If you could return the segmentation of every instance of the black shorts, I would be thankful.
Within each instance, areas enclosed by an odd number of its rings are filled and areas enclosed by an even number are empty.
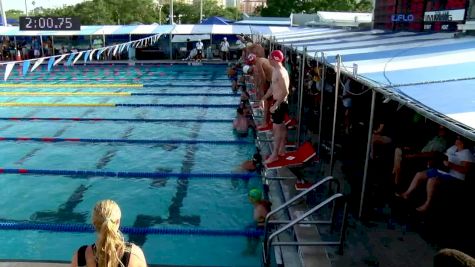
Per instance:
[[[282,102],[272,114],[271,112],[271,119],[274,124],[282,124],[284,121],[285,114],[289,113],[288,112],[288,103],[286,102]]]
[[[202,50],[200,49],[197,50],[197,55],[202,55]]]

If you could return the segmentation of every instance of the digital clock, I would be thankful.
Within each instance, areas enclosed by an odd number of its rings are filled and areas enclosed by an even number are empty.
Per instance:
[[[44,31],[65,30],[75,30],[80,31],[80,21],[79,17],[60,17],[38,16],[21,16],[19,20],[20,30],[23,31],[39,31],[46,30]]]

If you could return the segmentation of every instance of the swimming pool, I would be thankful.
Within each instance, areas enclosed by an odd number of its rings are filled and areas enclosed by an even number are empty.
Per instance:
[[[97,200],[108,198],[116,200],[122,208],[122,226],[142,228],[163,229],[162,234],[129,234],[124,236],[142,247],[150,264],[208,266],[256,266],[260,264],[260,251],[245,253],[248,232],[244,228],[252,222],[252,207],[247,200],[247,193],[250,187],[261,185],[258,177],[236,174],[238,165],[253,154],[254,146],[251,138],[238,138],[232,134],[232,121],[239,98],[232,94],[223,66],[146,65],[133,67],[121,65],[110,66],[86,65],[51,72],[37,71],[24,77],[12,74],[7,83],[17,83],[14,88],[2,87],[0,97],[0,167],[4,173],[0,175],[0,221],[58,224],[90,224],[91,208]],[[0,230],[1,259],[46,260],[68,261],[80,245],[94,243],[94,234],[27,230]],[[105,95],[97,95],[80,94],[99,92]]]

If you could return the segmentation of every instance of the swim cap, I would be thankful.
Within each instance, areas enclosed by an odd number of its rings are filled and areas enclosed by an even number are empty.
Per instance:
[[[246,45],[246,47],[249,47],[253,45],[253,43],[251,42],[247,42]]]
[[[244,74],[248,74],[249,71],[251,67],[248,65],[244,65],[243,68],[243,72]]]
[[[269,56],[269,59],[272,59],[278,62],[282,62],[284,61],[284,57],[283,53],[279,50],[273,50]]]
[[[227,38],[225,37],[223,37],[223,40],[227,40]]]
[[[249,191],[248,196],[251,200],[255,201],[259,201],[262,200],[262,191],[260,189],[254,188]]]
[[[247,58],[247,62],[250,64],[254,64],[256,60],[256,55],[252,53],[250,54],[249,54]]]

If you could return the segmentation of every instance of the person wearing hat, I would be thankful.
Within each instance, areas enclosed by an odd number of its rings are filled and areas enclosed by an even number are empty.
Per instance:
[[[229,56],[229,52],[230,46],[228,42],[226,37],[223,37],[223,39],[220,44],[220,49],[222,60],[224,60],[228,61]]]
[[[284,59],[283,53],[279,50],[273,50],[269,56],[269,62],[273,68],[271,86],[263,98],[266,99],[271,96],[274,98],[274,104],[268,109],[271,113],[271,119],[273,123],[273,127],[272,130],[274,138],[274,144],[272,153],[266,161],[267,164],[278,160],[280,155],[284,155],[287,135],[287,129],[284,122],[285,116],[288,112],[288,107],[287,98],[289,94],[289,89],[290,81],[288,72],[283,65]]]
[[[254,207],[253,216],[254,222],[246,227],[250,230],[264,230],[264,225],[265,219],[267,215],[271,210],[271,205],[272,203],[267,200],[263,198],[262,190],[257,188],[252,188],[248,193],[248,198]],[[259,236],[250,236],[247,240],[247,245],[246,249],[241,254],[248,255],[253,255],[255,254],[260,243],[260,239]]]
[[[254,207],[253,217],[255,221],[257,228],[263,228],[264,226],[264,222],[267,215],[271,210],[271,206],[272,204],[270,201],[263,199],[262,190],[257,188],[254,188],[250,190],[248,194],[248,198],[251,203]]]

